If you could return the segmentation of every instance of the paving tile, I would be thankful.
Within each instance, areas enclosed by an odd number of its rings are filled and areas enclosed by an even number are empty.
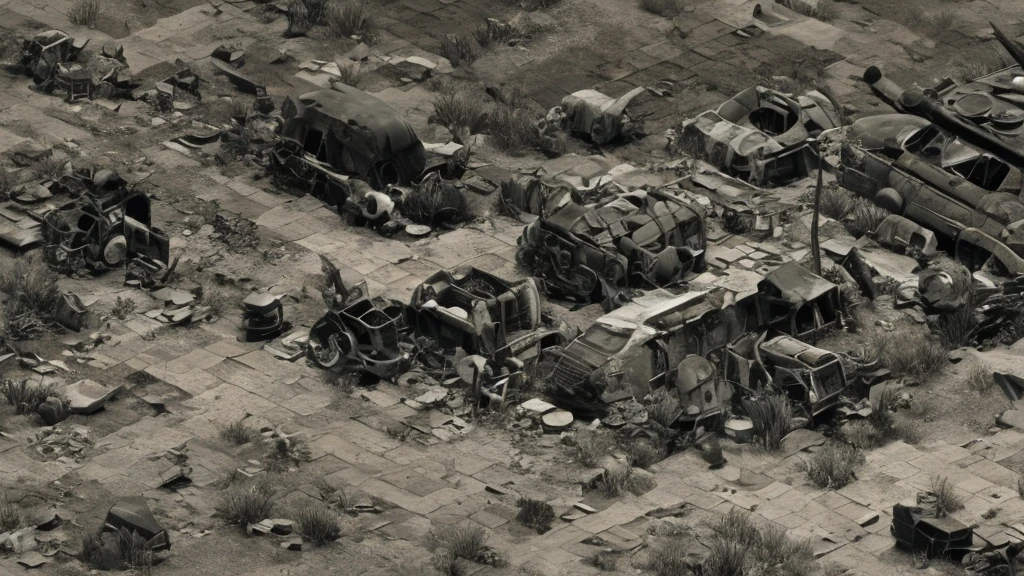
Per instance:
[[[508,523],[508,519],[492,514],[489,512],[482,510],[471,515],[470,518],[475,521],[490,529],[494,529]]]
[[[193,369],[208,369],[215,366],[224,360],[223,357],[207,350],[203,349],[196,349],[186,354],[167,363],[167,370],[173,373],[179,374],[187,372]]]
[[[445,482],[430,478],[412,470],[400,470],[385,475],[380,478],[382,480],[411,493],[417,496],[425,497],[449,486]]]
[[[635,503],[621,501],[614,503],[608,508],[600,512],[588,516],[574,522],[575,527],[588,531],[595,534],[606,530],[614,526],[627,523],[647,512]]]

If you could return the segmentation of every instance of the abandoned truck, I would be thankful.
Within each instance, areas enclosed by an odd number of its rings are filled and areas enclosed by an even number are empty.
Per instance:
[[[408,311],[408,323],[417,334],[433,340],[441,350],[450,351],[460,347],[469,354],[477,354],[500,362],[509,357],[536,358],[541,348],[563,343],[567,335],[564,331],[545,328],[542,316],[540,295],[535,281],[531,278],[512,283],[476,268],[468,268],[452,271],[439,270],[415,288]]]
[[[730,306],[733,319],[722,311],[726,302],[724,290],[712,291],[697,291],[674,297],[652,294],[639,297],[622,307],[599,318],[582,334],[562,349],[556,347],[548,350],[558,360],[548,383],[556,403],[578,414],[602,415],[605,404],[624,398],[643,398],[653,389],[661,388],[676,380],[675,370],[686,357],[693,355],[706,356],[722,348],[747,328],[749,306],[741,303]]]
[[[409,185],[422,174],[427,163],[426,151],[413,129],[397,111],[375,97],[343,84],[336,84],[334,89],[316,91],[304,94],[295,99],[287,98],[281,109],[284,124],[280,132],[281,140],[275,150],[272,159],[277,168],[289,171],[308,184],[313,195],[333,205],[343,205],[345,198],[344,180],[351,174],[379,190],[389,185]]]
[[[785,394],[792,402],[793,406],[812,422],[821,415],[837,407],[841,401],[840,397],[847,385],[847,378],[840,358],[832,352],[814,347],[788,335],[781,335],[766,341],[768,333],[744,335],[726,347],[723,365],[723,378],[739,396],[762,395],[771,390]]]
[[[961,260],[975,267],[994,254],[1005,269],[1015,272],[1023,266],[1017,259],[1024,251],[1024,241],[1014,232],[1024,218],[1024,203],[1017,197],[1022,181],[1020,170],[995,156],[972,146],[927,120],[907,114],[890,114],[859,119],[846,129],[846,137],[840,153],[841,169],[837,179],[842,186],[905,218],[922,226],[939,236],[939,246],[956,253]],[[1000,243],[1007,245],[1017,258],[998,248]]]
[[[697,204],[665,191],[654,189],[622,193],[585,206],[569,202],[547,217],[539,218],[527,226],[518,240],[517,261],[544,281],[549,293],[581,302],[605,302],[608,308],[619,302],[621,292],[627,288],[660,287],[675,283],[689,272],[703,270],[706,244],[703,209]]]
[[[825,131],[842,125],[833,103],[822,92],[812,91],[795,98],[777,91],[758,86],[746,90],[725,102],[716,110],[708,111],[684,122],[677,130],[671,145],[676,150],[706,161],[728,174],[757,185],[779,184],[806,176],[817,167],[818,155],[812,140]]]
[[[129,259],[143,258],[160,267],[167,267],[169,260],[170,241],[168,236],[152,225],[150,200],[147,195],[131,186],[115,172],[107,169],[93,171],[81,171],[50,184],[55,200],[66,199],[59,207],[43,213],[41,230],[44,258],[51,267],[62,270],[75,269],[81,264],[96,271],[124,266]]]
[[[793,261],[780,266],[768,274],[758,284],[758,294],[754,301],[759,326],[776,330],[803,340],[814,340],[824,331],[836,326],[839,321],[841,304],[839,286],[816,275]]]

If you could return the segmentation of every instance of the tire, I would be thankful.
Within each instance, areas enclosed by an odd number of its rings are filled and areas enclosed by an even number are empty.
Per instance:
[[[347,330],[323,334],[329,330],[324,329],[316,338],[311,334],[308,347],[307,355],[319,368],[330,370],[343,364],[347,356],[346,352],[351,353],[355,348],[355,341]]]

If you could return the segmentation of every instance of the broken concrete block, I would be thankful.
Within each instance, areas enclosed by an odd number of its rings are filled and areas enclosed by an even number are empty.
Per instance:
[[[879,513],[874,511],[866,514],[857,520],[857,524],[861,526],[861,527],[865,527],[873,524],[879,520]]]
[[[534,398],[523,403],[519,406],[528,412],[540,415],[550,412],[556,409],[554,405],[538,398]]]
[[[89,379],[85,379],[74,383],[68,386],[65,391],[70,407],[71,414],[91,414],[101,409],[107,401],[121,390],[121,385],[109,388]]]
[[[271,533],[279,535],[290,535],[294,530],[294,522],[286,519],[272,519],[263,521],[271,524]]]
[[[293,551],[302,551],[303,542],[301,538],[293,538],[280,543],[282,549]]]
[[[753,425],[750,420],[742,419],[730,419],[725,424],[725,430],[726,436],[738,443],[745,443],[750,441],[753,437]]]

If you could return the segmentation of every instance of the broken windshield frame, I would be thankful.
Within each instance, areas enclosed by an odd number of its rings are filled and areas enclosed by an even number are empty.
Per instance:
[[[617,353],[624,349],[630,338],[630,334],[599,323],[595,323],[588,328],[580,338],[587,346],[605,354],[612,355]]]

